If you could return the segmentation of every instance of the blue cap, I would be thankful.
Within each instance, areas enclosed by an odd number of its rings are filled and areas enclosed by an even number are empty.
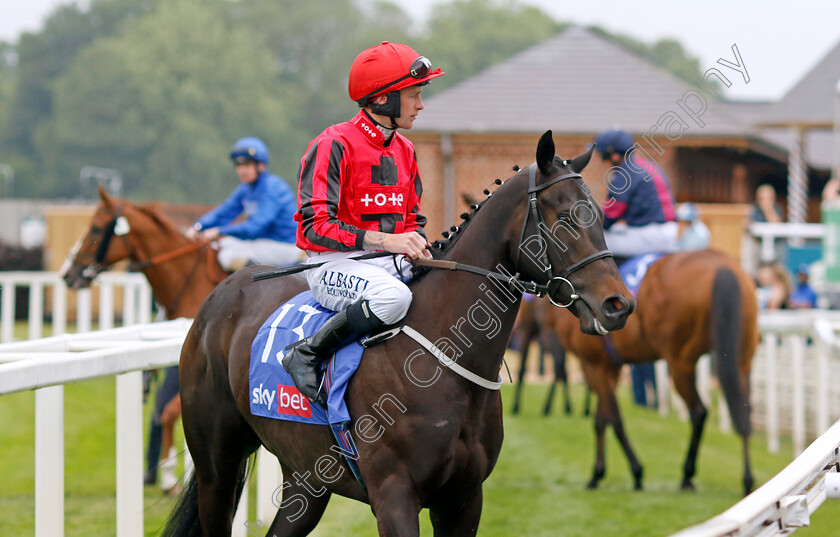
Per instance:
[[[611,129],[601,133],[596,137],[595,146],[597,151],[605,158],[614,152],[623,155],[634,146],[634,140],[631,134],[626,131],[619,129]]]
[[[269,151],[265,143],[257,137],[245,137],[237,141],[233,146],[230,156],[231,159],[238,163],[250,160],[263,163],[267,165],[269,161]]]
[[[808,275],[809,273],[809,265],[805,263],[801,263],[798,267],[797,273],[800,274]]]

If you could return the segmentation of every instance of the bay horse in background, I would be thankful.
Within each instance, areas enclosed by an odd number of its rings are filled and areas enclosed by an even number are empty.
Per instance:
[[[538,345],[538,357],[540,374],[543,374],[543,363],[546,352],[550,353],[553,376],[542,412],[545,416],[550,415],[557,385],[562,384],[565,415],[570,415],[572,411],[570,396],[566,363],[567,359],[566,353],[553,327],[545,322],[545,317],[550,314],[544,310],[555,308],[546,300],[534,300],[522,300],[513,333],[521,357],[512,407],[512,414],[518,414],[521,407],[521,398],[531,345],[535,340]],[[584,406],[584,415],[589,415],[589,391],[587,390],[586,399]]]
[[[471,536],[477,532],[482,505],[482,484],[497,463],[503,436],[501,394],[439,368],[439,360],[417,354],[421,346],[401,333],[367,349],[348,386],[346,400],[359,456],[357,463],[364,486],[354,479],[344,459],[330,456],[334,442],[330,427],[253,416],[250,411],[249,368],[251,345],[262,323],[279,307],[307,287],[301,275],[252,282],[252,274],[267,267],[249,267],[235,273],[218,286],[203,303],[182,348],[180,375],[184,430],[195,468],[164,531],[164,536],[229,536],[235,509],[245,482],[248,457],[262,444],[278,458],[285,477],[279,511],[265,534],[279,537],[306,535],[317,525],[333,493],[369,503],[382,536],[419,536],[419,510],[428,507],[436,535]],[[578,175],[591,158],[591,151],[568,162],[556,157],[550,130],[537,145],[537,162],[503,183],[447,240],[435,242],[435,258],[452,270],[432,269],[409,284],[414,297],[404,322],[457,357],[457,364],[484,379],[497,380],[523,290],[545,285],[552,300],[565,303],[578,318],[580,328],[590,333],[621,328],[635,306],[602,239],[602,213]],[[574,203],[590,207],[596,223],[577,230],[579,235],[564,252],[550,246],[537,252],[536,243],[549,244],[543,231],[568,218]],[[383,420],[371,428],[372,410],[383,411]],[[526,239],[536,256],[519,255]],[[512,292],[500,280],[514,285]]]
[[[553,328],[544,326],[542,320],[545,315],[543,308],[551,307],[548,301],[529,300],[526,296],[521,302],[519,312],[516,319],[511,337],[518,345],[520,356],[520,366],[512,410],[513,414],[518,414],[521,406],[521,396],[531,343],[536,340],[538,344],[538,362],[540,375],[544,375],[544,358],[546,351],[551,352],[554,378],[550,386],[548,395],[543,408],[543,415],[550,415],[557,383],[562,383],[563,389],[565,414],[571,414],[571,408],[566,365],[566,354]],[[461,195],[465,203],[472,208],[479,207],[478,199],[463,191]],[[589,415],[589,390],[585,404],[585,415]],[[514,166],[514,171],[518,171],[520,167]],[[489,190],[485,190],[485,194],[489,194]],[[447,231],[444,236],[448,235]]]
[[[636,311],[624,328],[610,334],[615,351],[626,364],[652,362],[659,358],[666,360],[674,386],[688,408],[691,425],[690,441],[683,468],[682,489],[692,490],[698,452],[707,412],[697,392],[695,374],[697,360],[705,353],[711,353],[720,385],[728,406],[736,432],[742,439],[743,468],[742,485],[746,495],[752,490],[753,484],[749,454],[749,438],[751,431],[749,394],[750,390],[749,377],[753,355],[758,344],[757,305],[754,283],[733,258],[716,250],[682,252],[664,256],[652,265],[639,288]],[[561,311],[550,311],[551,319],[565,348],[579,357],[588,385],[598,396],[595,424],[597,440],[597,457],[588,488],[595,488],[605,474],[605,428],[611,424],[628,460],[636,489],[642,489],[642,469],[625,432],[615,393],[621,364],[610,358],[604,338],[581,334],[567,314]]]
[[[79,240],[61,270],[64,281],[69,288],[76,290],[89,287],[98,274],[125,260],[130,260],[130,267],[143,272],[149,283],[156,301],[166,310],[167,317],[171,319],[181,317],[194,318],[203,300],[227,275],[218,263],[215,250],[207,243],[190,241],[161,213],[156,204],[138,205],[110,195],[100,185],[99,190],[100,200],[87,231]],[[173,443],[174,425],[180,415],[180,400],[177,395],[167,406],[162,424],[162,453],[166,458]]]

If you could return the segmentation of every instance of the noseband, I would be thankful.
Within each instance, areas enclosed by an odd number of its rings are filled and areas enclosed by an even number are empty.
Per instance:
[[[86,252],[76,252],[72,257],[77,259],[82,256],[90,256],[93,258],[91,263],[82,270],[82,277],[92,280],[100,273],[108,269],[110,266],[103,264],[112,240],[115,235],[115,230],[122,211],[122,206],[120,203],[115,210],[111,219],[103,228],[92,224],[90,228],[90,235],[99,237],[97,240],[98,244],[95,253],[91,254]]]
[[[566,264],[556,243],[548,234],[550,230],[547,227],[538,203],[538,196],[540,192],[561,181],[568,179],[581,178],[580,173],[569,173],[560,175],[540,185],[536,185],[536,177],[537,163],[532,163],[529,168],[528,210],[526,213],[520,238],[518,259],[521,263],[522,251],[522,245],[525,239],[527,229],[530,221],[534,221],[540,241],[548,245],[545,249],[541,249],[540,256],[541,269],[546,277],[547,281],[545,294],[553,305],[564,308],[571,306],[579,297],[572,283],[568,278],[574,272],[597,260],[612,257],[613,253],[608,250],[602,250],[589,255],[571,264]],[[554,249],[564,266],[557,277],[553,275],[554,271],[548,253],[549,247]],[[560,289],[565,283],[569,288],[569,303],[556,302],[552,296],[552,292]]]

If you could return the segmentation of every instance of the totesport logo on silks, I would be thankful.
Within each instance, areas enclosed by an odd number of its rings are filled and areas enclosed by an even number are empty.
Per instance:
[[[366,187],[358,186],[355,190],[354,206],[356,214],[372,214],[395,213],[402,214],[406,212],[405,207],[407,200],[407,187],[403,186],[386,186]]]

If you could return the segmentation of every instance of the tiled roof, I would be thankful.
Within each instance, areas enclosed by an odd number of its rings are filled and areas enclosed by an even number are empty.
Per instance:
[[[840,42],[831,50],[779,101],[769,110],[761,122],[774,125],[793,124],[822,124],[827,126],[833,123],[835,110],[837,84],[840,79]]]
[[[542,132],[550,128],[559,133],[594,133],[617,126],[636,134],[646,133],[666,112],[675,112],[690,124],[686,136],[757,136],[756,132],[732,115],[725,104],[705,93],[709,106],[701,119],[706,123],[703,128],[692,122],[676,103],[690,85],[646,59],[629,52],[616,42],[580,27],[571,28],[441,93],[429,98],[414,127],[416,131],[477,132]]]

